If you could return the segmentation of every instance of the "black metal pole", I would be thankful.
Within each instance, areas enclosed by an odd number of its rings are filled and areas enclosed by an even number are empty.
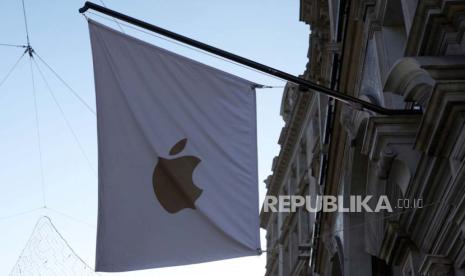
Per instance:
[[[266,73],[299,85],[302,91],[309,91],[310,88],[315,91],[329,96],[344,103],[385,115],[416,115],[422,112],[418,110],[406,110],[388,109],[374,104],[339,92],[307,80],[295,76],[254,61],[234,54],[187,37],[137,19],[91,2],[85,2],[84,6],[78,10],[80,13],[84,13],[88,10],[91,9],[137,26],[154,32],[175,40],[230,60]]]

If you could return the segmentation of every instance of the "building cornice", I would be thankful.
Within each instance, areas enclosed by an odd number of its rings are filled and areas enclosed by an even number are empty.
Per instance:
[[[295,104],[293,108],[291,117],[284,130],[285,132],[282,139],[283,140],[278,158],[273,167],[273,174],[269,182],[269,187],[266,195],[278,195],[282,185],[285,176],[288,170],[290,162],[295,151],[298,147],[298,140],[301,135],[303,125],[310,109],[309,107],[314,96],[314,93],[299,93]],[[260,225],[263,229],[267,227],[270,214],[266,212],[263,212],[263,205],[260,215],[261,219]]]

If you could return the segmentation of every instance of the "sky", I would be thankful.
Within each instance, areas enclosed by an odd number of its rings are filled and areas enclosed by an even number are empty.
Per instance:
[[[0,46],[0,257],[0,275],[8,275],[29,238],[38,219],[47,215],[66,241],[81,258],[93,268],[94,263],[97,210],[97,153],[95,116],[38,60],[47,84],[42,79],[33,62],[33,82],[28,57],[23,58],[7,80],[2,85],[2,80],[25,49]],[[299,21],[299,1],[265,0],[240,0],[234,1],[200,0],[196,1],[178,0],[167,1],[157,0],[106,0],[104,4],[113,9],[234,53],[296,75],[303,73],[307,60],[309,26]],[[84,1],[70,0],[25,0],[31,45],[39,56],[91,107],[95,107],[92,64],[88,28],[84,17],[77,12]],[[264,197],[266,190],[263,181],[270,173],[272,158],[280,152],[277,142],[283,123],[279,113],[283,88],[257,89],[257,111],[260,200]],[[219,275],[263,275],[265,270],[265,254],[260,257],[248,257],[202,264],[125,273],[100,273],[100,275]],[[121,25],[125,32],[159,46],[258,83],[284,87],[284,81],[273,78]],[[26,39],[21,0],[2,0],[0,4],[0,43],[25,44]],[[90,14],[91,18],[115,28],[121,28],[113,21]],[[262,248],[266,247],[262,230]],[[47,88],[48,83],[58,104]]]

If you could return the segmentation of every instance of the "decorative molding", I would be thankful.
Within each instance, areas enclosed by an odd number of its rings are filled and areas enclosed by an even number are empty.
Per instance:
[[[376,173],[379,179],[387,179],[393,163],[394,159],[397,155],[397,154],[390,146],[386,146],[382,151],[380,155],[380,157],[377,163],[377,168]]]
[[[384,148],[389,145],[392,147],[397,144],[405,145],[406,144],[414,144],[415,138],[420,120],[420,116],[413,116],[393,116],[389,117],[381,116],[375,116],[368,119],[367,129],[365,135],[362,147],[362,153],[369,155],[370,160],[374,161],[378,161]]]
[[[429,276],[440,276],[453,275],[453,270],[452,263],[446,256],[436,255],[427,255],[424,259],[420,267],[419,271],[422,275]]]
[[[341,44],[336,42],[330,42],[326,43],[325,51],[328,53],[334,54],[337,53],[339,54],[341,50]]]
[[[282,140],[281,149],[279,154],[273,162],[273,172],[267,193],[267,195],[278,195],[289,167],[293,154],[299,146],[298,139],[300,138],[305,120],[311,112],[311,108],[310,107],[314,98],[314,93],[299,93],[292,111],[289,121],[286,125]],[[266,213],[262,210],[260,216],[260,225],[262,228],[266,228],[269,219],[270,213],[266,212]]]
[[[330,236],[326,235],[324,236],[323,237],[323,242],[327,251],[328,251],[329,255],[332,256],[336,254],[338,254],[338,245],[336,240],[334,236]]]
[[[415,147],[419,150],[435,156],[440,156],[448,159],[455,147],[457,142],[461,136],[461,132],[465,131],[464,127],[465,119],[465,80],[459,80],[457,81],[442,81],[436,84],[422,120],[417,138]]]
[[[412,101],[421,104],[422,108],[426,108],[429,99],[436,82],[449,80],[460,79],[465,75],[465,57],[407,57],[399,60],[393,65],[389,72],[384,85],[384,93],[390,92],[402,96],[406,102]]]
[[[355,140],[361,131],[365,131],[365,129],[362,129],[366,124],[367,119],[372,115],[371,113],[366,111],[356,110],[348,105],[344,105],[341,107],[341,111],[339,119],[342,126],[347,133],[350,140],[353,141]],[[372,99],[362,94],[359,98],[368,102],[373,103]]]
[[[457,47],[463,41],[464,31],[465,27],[463,14],[465,10],[465,5],[463,1],[451,0],[419,0],[413,21],[406,47],[405,56],[422,56],[427,55],[432,56],[451,55],[450,51]]]
[[[340,122],[342,126],[347,133],[349,137],[350,141],[355,139],[357,135],[357,131],[354,120],[355,115],[355,111],[349,106],[345,105],[341,107],[341,109]]]
[[[400,265],[401,261],[405,259],[406,255],[410,250],[413,246],[413,245],[409,238],[401,229],[398,223],[392,221],[387,223],[386,231],[384,236],[379,255],[381,259],[385,260],[389,264]]]

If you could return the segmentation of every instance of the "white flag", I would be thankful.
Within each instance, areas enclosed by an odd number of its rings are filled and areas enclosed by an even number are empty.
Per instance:
[[[258,254],[260,246],[257,165],[255,84],[240,78],[170,52],[121,33],[95,22],[89,21],[90,28],[96,88],[99,156],[99,202],[96,265],[96,271],[123,271],[189,264]]]

